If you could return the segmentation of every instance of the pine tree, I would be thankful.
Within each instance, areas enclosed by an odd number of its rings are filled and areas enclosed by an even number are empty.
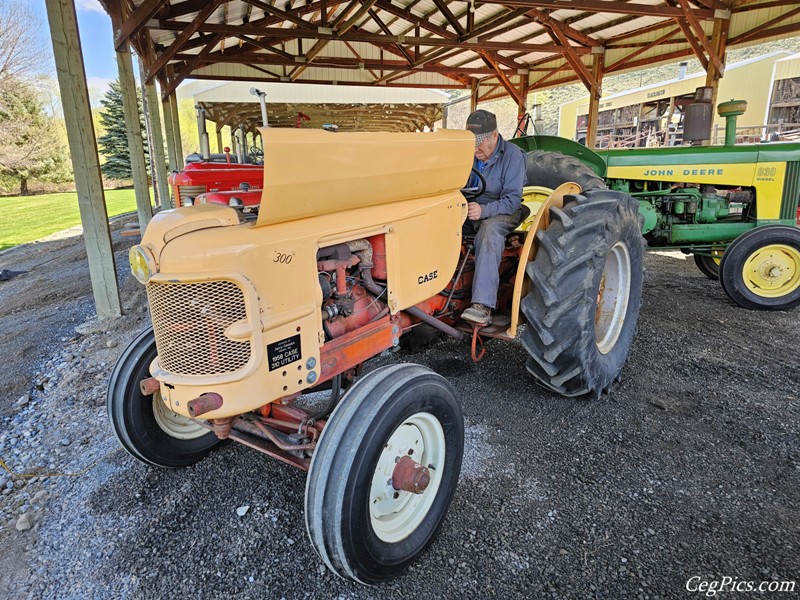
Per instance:
[[[130,154],[128,144],[124,116],[122,94],[118,80],[114,80],[101,102],[100,119],[106,130],[105,134],[97,140],[101,153],[107,161],[100,167],[104,176],[110,179],[132,179]],[[137,89],[137,100],[141,134],[143,139],[145,159],[149,175],[149,155],[142,109],[141,98]]]
[[[64,144],[60,141],[51,118],[46,115],[41,102],[30,85],[23,81],[11,77],[0,82],[0,175],[15,179],[19,182],[21,195],[28,195],[28,179],[57,179],[69,170],[67,165],[69,154]]]

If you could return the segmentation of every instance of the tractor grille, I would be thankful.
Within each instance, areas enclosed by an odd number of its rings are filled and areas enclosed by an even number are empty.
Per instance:
[[[225,337],[224,332],[232,323],[246,319],[246,309],[243,291],[232,281],[212,281],[197,283],[147,283],[147,292],[159,358],[162,367],[170,372],[181,375],[216,375],[234,372],[244,367],[250,358],[251,352],[250,342],[235,341]]]
[[[196,186],[178,186],[179,192],[179,206],[183,206],[184,199],[190,198],[194,199],[198,195],[206,192],[206,186],[202,185],[198,185]]]
[[[798,204],[798,197],[800,197],[800,162],[795,161],[787,163],[781,209],[780,218],[784,220],[795,220]]]

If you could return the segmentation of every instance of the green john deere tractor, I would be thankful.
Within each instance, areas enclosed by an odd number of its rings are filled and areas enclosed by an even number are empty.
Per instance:
[[[626,192],[638,200],[643,234],[652,250],[678,250],[693,254],[697,265],[708,277],[719,280],[725,293],[738,304],[749,309],[784,310],[800,305],[800,229],[797,225],[800,190],[800,143],[763,143],[735,145],[735,119],[729,118],[725,146],[686,146],[661,148],[605,149],[598,153],[567,139],[550,136],[530,136],[513,139],[527,154],[528,184],[554,187],[566,180],[576,181],[585,190],[600,187]],[[741,103],[734,101],[720,104],[720,114],[741,114]]]

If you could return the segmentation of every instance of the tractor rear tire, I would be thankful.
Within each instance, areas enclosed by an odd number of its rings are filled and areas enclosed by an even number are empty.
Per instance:
[[[594,189],[607,189],[604,179],[599,176],[589,167],[577,158],[557,152],[536,150],[526,153],[526,186],[542,186],[553,190],[564,183],[573,182],[581,186],[583,192]]]
[[[563,209],[552,207],[550,211],[551,222],[548,229],[536,233],[539,246],[535,259],[527,265],[526,272],[532,283],[529,293],[522,299],[521,309],[528,322],[521,342],[530,355],[527,364],[528,370],[543,386],[565,396],[573,397],[589,394],[597,397],[610,389],[627,359],[635,333],[642,297],[644,241],[639,224],[637,202],[627,194],[608,190],[592,190],[583,195],[566,195]]]
[[[734,302],[747,309],[776,310],[788,310],[800,305],[800,228],[784,225],[769,225],[750,230],[741,235],[730,244],[723,255],[720,266],[720,282],[724,291]]]
[[[364,376],[350,389],[327,422],[313,455],[306,486],[305,510],[307,530],[314,549],[332,571],[343,578],[370,585],[396,578],[424,551],[439,530],[451,503],[459,477],[464,445],[463,416],[453,389],[444,378],[424,367],[413,364],[399,364],[382,367]],[[396,463],[400,457],[409,457],[430,470],[430,482],[421,494],[398,490],[392,486]]]
[[[124,449],[135,458],[146,464],[166,468],[177,468],[191,465],[205,457],[220,441],[213,432],[185,417],[172,412],[163,402],[159,392],[151,396],[143,396],[138,383],[150,376],[149,367],[157,353],[153,330],[149,328],[137,337],[124,351],[117,362],[110,378],[107,393],[107,412],[112,429]]]

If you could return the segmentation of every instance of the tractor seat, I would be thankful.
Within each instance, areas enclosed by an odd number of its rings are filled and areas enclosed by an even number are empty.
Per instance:
[[[524,242],[525,236],[525,232],[517,230],[513,230],[506,237],[506,247],[509,248],[518,247]],[[523,223],[531,216],[531,210],[526,204],[521,204],[520,209],[521,217],[518,225]],[[474,235],[464,235],[463,239],[472,247],[474,244]]]

